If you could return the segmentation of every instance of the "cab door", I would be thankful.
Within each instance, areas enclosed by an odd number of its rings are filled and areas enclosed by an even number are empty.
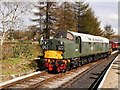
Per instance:
[[[77,37],[76,38],[76,43],[80,44],[79,45],[79,51],[81,54],[81,37],[79,36]]]

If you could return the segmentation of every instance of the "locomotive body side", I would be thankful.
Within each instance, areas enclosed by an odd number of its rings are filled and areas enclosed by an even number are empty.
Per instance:
[[[60,36],[56,38],[56,37],[52,39],[46,40],[42,43],[42,46],[44,54],[45,66],[48,70],[49,71],[56,71],[58,72],[65,71],[70,69],[75,68],[86,63],[88,63],[95,60],[106,57],[108,56],[110,51],[109,50],[109,40],[105,38],[99,36],[95,36],[86,34],[78,33],[75,32],[67,31],[66,35],[64,32],[64,36],[60,35]]]
[[[81,39],[81,44],[79,44],[81,49],[80,53],[82,53],[80,55],[81,57],[86,56],[98,54],[104,53],[108,53],[109,51],[109,40],[107,38],[99,37],[101,36],[96,36],[85,34],[73,32],[70,31],[74,36],[76,38],[80,37]],[[75,44],[76,43],[76,39],[74,39]]]

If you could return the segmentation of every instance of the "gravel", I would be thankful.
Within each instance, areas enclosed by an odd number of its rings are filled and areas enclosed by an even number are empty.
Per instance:
[[[82,77],[78,79],[75,83],[74,83],[68,88],[89,88],[93,82],[97,79],[100,74],[104,69],[112,60],[112,58],[108,58],[110,59],[106,59],[105,58],[104,63],[100,64],[95,68],[93,69]]]

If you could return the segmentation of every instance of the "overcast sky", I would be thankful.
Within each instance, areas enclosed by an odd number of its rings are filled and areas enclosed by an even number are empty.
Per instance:
[[[101,22],[101,28],[103,28],[106,24],[110,24],[113,28],[116,33],[118,33],[118,0],[105,0],[107,1],[103,0],[86,0],[84,1],[89,2],[90,7],[92,7],[92,8],[95,13],[95,14]]]
[[[88,2],[90,6],[93,10],[94,11],[96,16],[98,17],[99,21],[101,21],[101,28],[103,28],[106,24],[110,24],[116,33],[118,33],[118,1],[120,0],[83,0],[83,1]],[[16,1],[31,2],[46,1],[44,0],[16,0]],[[30,24],[30,22],[29,20],[30,19],[26,19],[26,22],[29,22],[29,23],[25,23],[28,25]],[[67,0],[56,0],[59,1],[69,1]],[[11,0],[2,0],[5,1],[13,1]],[[27,17],[31,17],[31,15],[27,15]],[[71,1],[76,1],[74,0],[68,0]],[[82,0],[75,0],[77,1],[81,1]],[[25,17],[26,18],[26,15]]]
[[[96,16],[98,17],[99,21],[101,21],[101,26],[99,26],[103,29],[105,25],[110,24],[116,33],[117,35],[118,31],[118,1],[120,0],[83,0],[84,1],[88,3],[89,3],[90,6],[93,10],[94,11]],[[59,1],[69,1],[67,0],[56,0]],[[82,1],[80,0],[76,0],[77,1]],[[72,1],[72,0],[68,0],[71,1]],[[73,0],[74,2],[75,0]]]

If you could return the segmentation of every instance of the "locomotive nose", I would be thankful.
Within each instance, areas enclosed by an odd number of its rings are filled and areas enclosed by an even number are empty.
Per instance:
[[[54,39],[50,39],[46,41],[44,41],[44,44],[42,46],[43,49],[45,54],[44,53],[44,58],[48,58],[57,59],[63,59],[64,43],[65,42],[63,42],[59,40]]]
[[[59,40],[53,39],[49,39],[51,40],[45,40],[42,45],[42,49],[45,50],[53,50],[60,51],[64,51],[64,42],[63,42]]]
[[[45,58],[58,59],[63,59],[63,55],[62,57],[63,52],[61,51],[52,50],[49,50],[45,51],[44,59]]]

